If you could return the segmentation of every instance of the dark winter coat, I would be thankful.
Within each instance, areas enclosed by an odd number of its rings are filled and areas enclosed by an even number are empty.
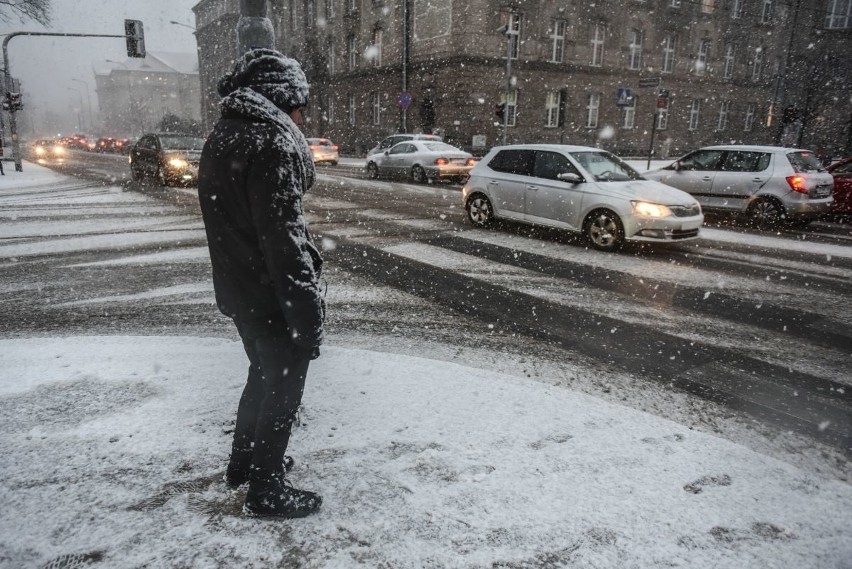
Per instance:
[[[271,331],[285,323],[294,342],[305,349],[322,344],[324,308],[320,287],[321,257],[311,240],[302,207],[302,196],[311,187],[315,175],[313,161],[304,136],[289,116],[261,95],[248,88],[241,88],[222,101],[222,116],[204,145],[199,170],[198,192],[208,239],[217,304],[223,313],[256,329],[268,325]]]

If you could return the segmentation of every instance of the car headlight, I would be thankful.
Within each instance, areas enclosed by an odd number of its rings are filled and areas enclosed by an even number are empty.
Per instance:
[[[36,155],[41,156],[43,156],[45,153],[45,148],[43,147],[39,146],[35,148],[35,151]]]
[[[172,167],[176,169],[183,169],[187,167],[188,163],[186,160],[178,158],[173,158],[169,160],[168,164]]]
[[[632,201],[634,214],[644,217],[660,218],[672,216],[672,212],[669,207],[664,205],[640,201]]]
[[[65,152],[65,148],[61,146],[57,145],[58,146],[54,146],[52,150],[55,155],[63,155]]]

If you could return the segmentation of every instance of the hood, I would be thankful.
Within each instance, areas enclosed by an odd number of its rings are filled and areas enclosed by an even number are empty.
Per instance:
[[[694,197],[685,192],[659,182],[651,180],[634,180],[627,182],[595,182],[602,190],[611,195],[630,200],[640,200],[665,205],[691,205],[697,203]]]
[[[241,117],[254,122],[270,123],[277,126],[282,134],[277,140],[281,147],[281,152],[296,154],[301,158],[303,178],[306,182],[304,192],[312,186],[315,178],[315,168],[311,152],[305,136],[289,115],[280,109],[264,96],[249,88],[244,87],[233,92],[221,101],[222,112]]]

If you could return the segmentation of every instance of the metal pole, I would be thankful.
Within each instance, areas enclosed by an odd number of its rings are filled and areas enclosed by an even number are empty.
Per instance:
[[[236,31],[237,39],[237,53],[236,57],[240,57],[251,49],[260,48],[275,49],[274,29],[271,22],[267,16],[267,0],[240,0],[240,18],[238,22]]]
[[[94,37],[117,38],[125,38],[125,35],[87,34],[65,33],[31,32],[14,32],[7,35],[3,42],[3,51],[4,67],[6,71],[6,92],[10,93],[12,89],[12,77],[8,52],[8,45],[11,39],[20,36],[41,36],[64,37]],[[19,172],[22,171],[22,162],[19,142],[17,132],[16,110],[10,108],[9,116],[10,132],[12,143],[13,158],[15,162],[15,170]]]
[[[776,119],[779,112],[783,115],[784,110],[780,108],[785,104],[786,88],[786,77],[788,69],[790,65],[794,39],[796,35],[792,29],[788,29],[789,38],[783,66],[780,74],[775,83],[772,104],[772,120]],[[784,131],[784,126],[783,121],[778,121],[779,124],[775,126],[775,133],[773,142],[780,146]],[[788,24],[797,25],[800,8],[801,4],[801,0],[796,0],[794,14],[792,20],[788,20]]]
[[[408,88],[408,76],[409,54],[409,25],[408,16],[409,0],[402,0],[402,23],[403,27],[402,48],[402,92],[407,94]],[[407,133],[407,109],[404,105],[401,109],[401,117],[400,132]]]
[[[511,92],[512,52],[512,44],[511,19],[506,29],[507,43],[506,84],[505,101],[503,112],[503,123],[502,144],[507,145],[507,137],[509,122],[509,100]]]
[[[652,117],[652,127],[648,157],[646,168],[648,170],[650,170],[650,164],[654,149],[654,144],[655,134],[657,126],[658,114],[660,109],[656,108],[656,100],[655,103],[655,108]]]
[[[92,109],[89,86],[87,82],[80,79],[76,79],[72,78],[71,80],[83,84],[85,88],[87,104],[88,108],[89,120],[89,129],[94,128],[93,116]]]
[[[82,92],[78,89],[70,87],[66,87],[67,90],[70,90],[78,93],[79,98],[80,102],[80,105],[78,113],[78,121],[79,125],[78,126],[81,130],[85,130],[85,126],[84,121],[85,113],[83,109],[83,97]]]

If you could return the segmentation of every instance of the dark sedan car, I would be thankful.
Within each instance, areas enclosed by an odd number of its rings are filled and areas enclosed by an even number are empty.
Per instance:
[[[848,157],[831,165],[827,168],[834,178],[834,201],[830,213],[836,215],[844,216],[847,219],[852,219],[852,157]]]
[[[130,151],[130,167],[133,180],[141,181],[147,178],[152,180],[161,185],[191,185],[196,183],[200,156],[204,143],[203,138],[190,135],[163,133],[150,133],[141,137]]]

